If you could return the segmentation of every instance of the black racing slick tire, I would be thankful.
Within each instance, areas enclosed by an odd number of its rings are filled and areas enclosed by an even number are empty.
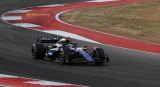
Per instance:
[[[70,63],[71,55],[71,51],[68,49],[62,49],[60,55],[60,62],[62,65],[69,64]]]
[[[43,44],[33,44],[31,52],[34,59],[43,59],[45,55],[45,48]]]
[[[99,64],[100,65],[104,63],[105,61],[105,54],[103,49],[101,48],[94,48],[92,55],[93,58],[95,58],[94,62],[95,60],[95,64]]]

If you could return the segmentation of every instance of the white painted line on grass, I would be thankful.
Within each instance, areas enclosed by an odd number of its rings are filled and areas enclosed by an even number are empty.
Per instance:
[[[23,27],[27,28],[32,27],[42,27],[39,25],[28,23],[15,23],[12,25]]]
[[[20,16],[5,16],[1,18],[4,18],[2,19],[7,21],[12,20],[22,20],[22,17]]]
[[[75,9],[70,9],[72,10],[67,10],[56,14],[55,18],[57,18],[55,19],[62,23],[76,27],[85,29],[97,32],[110,35],[113,36],[114,36],[126,39],[133,40],[135,39],[132,39],[120,36],[107,33],[101,32],[102,31],[97,31],[92,29],[81,27],[76,25],[70,24],[61,20],[60,17],[60,15],[66,12],[68,12],[73,10]],[[151,52],[143,51],[138,50],[134,49],[126,48],[112,45],[106,44],[102,44],[100,45],[105,45],[113,47],[122,49],[131,50],[133,51],[146,53],[153,54],[160,55],[160,54]],[[137,41],[136,39],[135,41]],[[99,42],[98,41],[98,43],[99,43]]]
[[[109,35],[118,37],[127,39],[132,40],[134,39],[132,39],[120,36],[107,33],[106,33],[99,31],[98,31],[91,29],[79,26],[71,24],[68,23],[63,21],[60,19],[60,15],[66,12],[68,12],[73,10],[75,9],[70,9],[72,10],[67,10],[59,13],[55,15],[57,16],[55,16],[56,20],[57,20],[62,23],[72,26],[85,29],[88,30],[94,31],[95,32],[99,32],[100,33]]]

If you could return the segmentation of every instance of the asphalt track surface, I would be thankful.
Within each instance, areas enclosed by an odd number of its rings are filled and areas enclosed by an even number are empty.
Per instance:
[[[0,74],[6,74],[20,76],[24,77],[40,79],[45,80],[63,82],[77,84],[95,87],[159,87],[160,85],[160,55],[154,54],[149,54],[149,53],[133,51],[120,48],[112,47],[104,45],[100,45],[81,41],[75,40],[74,41],[79,43],[79,45],[84,45],[84,44],[88,45],[88,48],[97,47],[102,47],[105,51],[105,52],[109,54],[111,62],[109,64],[105,64],[101,66],[97,66],[90,64],[65,65],[60,65],[60,64],[42,60],[33,60],[30,52],[32,44],[33,43],[34,43],[37,37],[46,36],[54,36],[40,32],[19,27],[12,26],[8,24],[1,21],[0,22]],[[53,4],[76,2],[83,1],[81,0],[1,0],[0,3],[0,15],[8,11],[21,8],[37,6],[42,5]]]

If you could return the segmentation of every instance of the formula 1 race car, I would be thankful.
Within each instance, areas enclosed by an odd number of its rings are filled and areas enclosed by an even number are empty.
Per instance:
[[[78,63],[90,63],[101,64],[109,62],[109,58],[107,54],[105,54],[102,48],[100,48],[94,47],[92,52],[87,52],[87,46],[79,47],[77,47],[77,43],[71,42],[68,38],[64,37],[45,37],[43,38],[38,38],[36,44],[33,44],[31,51],[32,55],[34,59],[45,59],[61,63],[61,64]],[[44,46],[46,42],[46,44],[50,43],[51,45]]]

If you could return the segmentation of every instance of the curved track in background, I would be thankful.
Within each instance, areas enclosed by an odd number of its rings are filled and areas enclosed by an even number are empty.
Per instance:
[[[95,46],[104,48],[106,53],[108,53],[111,59],[111,61],[109,64],[105,64],[102,66],[86,65],[66,66],[51,62],[40,60],[36,60],[32,59],[30,52],[31,47],[32,43],[34,43],[37,37],[46,36],[54,36],[48,34],[32,30],[28,30],[20,27],[12,26],[1,21],[0,22],[0,36],[1,34],[0,41],[0,74],[6,74],[19,76],[26,77],[30,78],[43,79],[51,81],[57,81],[61,82],[77,84],[86,85],[94,87],[129,87],[127,86],[136,87],[143,87],[141,86],[150,87],[159,87],[160,85],[159,80],[160,82],[160,77],[159,79],[160,73],[160,55],[157,55],[140,52],[132,51],[119,48],[116,48],[108,46],[100,45],[92,43],[75,40],[74,41],[79,43],[81,45],[85,44],[89,44],[89,48],[95,47]],[[35,0],[11,0],[1,0],[0,6],[2,9],[0,10],[0,14],[4,13],[11,10],[28,7],[43,5],[51,4],[68,3],[75,1],[76,0]],[[81,1],[83,0],[78,0]]]
[[[24,8],[10,11],[5,13],[1,16],[1,19],[8,23],[11,23],[12,25],[29,28],[32,29],[48,33],[58,35],[68,36],[73,38],[76,39],[91,42],[95,43],[99,43],[108,45],[113,46],[135,50],[152,53],[155,53],[160,54],[160,45],[153,44],[135,40],[122,37],[106,33],[97,31],[90,29],[85,28],[77,26],[63,22],[60,18],[62,13],[68,11],[75,9],[90,7],[93,7],[105,5],[118,4],[133,2],[138,2],[147,1],[149,0],[96,0],[93,2],[90,1],[86,2],[71,3],[65,4],[58,4],[46,5],[35,7]]]

